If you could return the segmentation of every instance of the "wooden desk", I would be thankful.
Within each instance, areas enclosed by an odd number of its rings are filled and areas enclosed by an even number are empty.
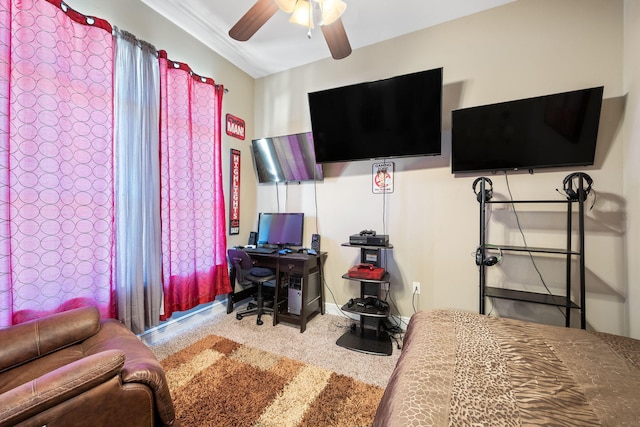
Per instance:
[[[271,254],[257,253],[250,253],[253,264],[257,266],[270,268],[274,270],[278,279],[274,297],[274,304],[273,325],[282,322],[299,325],[301,334],[306,330],[307,321],[319,313],[324,315],[325,311],[324,305],[323,266],[327,256],[326,252],[322,252],[317,255],[293,252],[288,254],[282,255],[277,252]],[[301,306],[299,315],[290,313],[288,309],[288,286],[293,277],[301,279]],[[232,266],[231,272],[232,292],[228,294],[227,313],[232,313],[235,303],[253,294],[254,288],[245,289],[235,294],[235,272]]]

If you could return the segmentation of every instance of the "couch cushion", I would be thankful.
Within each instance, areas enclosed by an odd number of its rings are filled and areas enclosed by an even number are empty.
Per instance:
[[[5,393],[0,394],[0,424],[12,425],[80,394],[104,382],[108,379],[117,376],[125,361],[125,356],[122,351],[110,350],[83,359],[69,364],[13,389]]]
[[[50,372],[74,362],[80,360],[85,357],[80,345],[74,345],[17,366],[14,368],[0,373],[0,393],[5,392],[35,379]]]
[[[85,307],[41,318],[0,330],[0,343],[11,343],[11,345],[0,345],[0,373],[50,353],[82,341],[95,334],[100,330],[100,322],[99,311],[94,307]]]

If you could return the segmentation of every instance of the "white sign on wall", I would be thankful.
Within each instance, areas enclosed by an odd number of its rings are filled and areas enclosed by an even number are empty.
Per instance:
[[[372,190],[374,194],[392,193],[394,189],[393,175],[394,175],[394,162],[385,162],[383,163],[374,163],[372,169]]]

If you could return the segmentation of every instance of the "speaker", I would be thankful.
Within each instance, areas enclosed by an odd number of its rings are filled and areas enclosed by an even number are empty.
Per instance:
[[[248,245],[257,245],[257,232],[251,231],[249,235],[248,241]]]
[[[321,251],[320,250],[320,235],[318,234],[312,234],[311,247],[311,249],[315,250],[317,252]]]

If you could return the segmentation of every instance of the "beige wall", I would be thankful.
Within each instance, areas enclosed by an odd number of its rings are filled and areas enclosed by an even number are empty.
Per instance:
[[[223,110],[247,121],[247,139],[242,141],[223,135],[225,166],[228,162],[229,147],[242,150],[241,235],[229,237],[229,246],[245,243],[249,232],[256,228],[257,211],[302,211],[306,214],[305,241],[316,231],[322,235],[322,249],[329,252],[325,279],[336,300],[327,292],[328,303],[340,305],[358,293],[358,285],[341,279],[341,275],[357,261],[358,251],[340,246],[351,234],[367,227],[389,234],[395,249],[389,253],[388,266],[392,276],[391,297],[402,316],[410,316],[414,309],[445,307],[478,310],[477,270],[472,257],[478,238],[478,207],[470,186],[476,176],[450,174],[450,110],[458,108],[600,85],[605,85],[605,99],[595,167],[583,168],[594,178],[597,197],[594,208],[587,213],[587,259],[588,325],[596,330],[640,336],[638,316],[628,310],[640,297],[640,268],[631,254],[638,254],[637,207],[638,176],[637,127],[627,124],[622,132],[624,102],[636,99],[626,93],[637,85],[638,62],[631,62],[625,70],[627,77],[623,82],[623,45],[629,58],[638,50],[638,8],[632,0],[521,0],[508,5],[370,47],[359,49],[343,61],[325,60],[255,81],[139,1],[119,0],[69,0],[69,4],[81,12],[103,18],[168,52],[170,58],[189,63],[196,73],[211,76],[231,90],[223,101]],[[325,165],[325,180],[319,184],[279,185],[257,185],[250,154],[250,139],[311,130],[306,92],[444,66],[443,156],[396,159],[395,192],[386,196],[372,195],[370,161]],[[570,169],[509,174],[509,181],[514,198],[560,198],[556,190]],[[548,246],[562,239],[555,212],[524,212],[525,232],[530,245]],[[538,280],[528,261],[508,256],[500,266],[490,269],[492,283],[510,283],[515,276],[515,286],[526,287]],[[556,309],[510,303],[497,304],[494,313],[563,323]],[[518,245],[518,233],[511,224],[512,212],[493,212],[498,221],[491,229],[495,237]],[[543,276],[553,284],[563,281],[558,260],[540,260]],[[509,197],[504,176],[492,176],[497,197]],[[422,294],[411,303],[411,282],[422,282]],[[623,33],[623,4],[631,14],[626,21],[627,31]],[[635,239],[623,237],[627,226]],[[225,173],[225,191],[229,184]]]
[[[638,53],[640,49],[640,4],[634,0],[625,0],[625,40],[624,53],[625,57],[624,82],[624,88],[626,95],[626,113],[624,131],[624,175],[625,179],[624,194],[627,204],[627,227],[626,232],[627,274],[629,286],[629,316],[630,336],[640,339],[640,313],[637,309],[640,298],[640,264],[637,257],[640,252],[640,170],[640,116],[640,57]]]
[[[306,92],[444,66],[443,156],[396,159],[395,192],[386,196],[371,194],[371,161],[324,165],[324,183],[281,186],[268,185],[258,186],[258,210],[303,211],[308,216],[305,242],[317,228],[322,237],[322,249],[330,253],[325,271],[327,284],[335,297],[334,302],[340,305],[359,292],[359,284],[343,280],[340,276],[357,261],[358,251],[340,246],[352,234],[368,227],[390,235],[393,246],[387,267],[392,276],[391,297],[404,317],[419,309],[442,307],[478,310],[478,274],[473,255],[478,242],[478,206],[470,186],[477,175],[452,175],[450,171],[451,109],[602,85],[606,90],[595,167],[582,168],[594,178],[597,197],[595,205],[587,214],[587,318],[589,327],[602,331],[629,334],[628,298],[634,291],[627,286],[625,230],[626,195],[623,191],[624,144],[621,129],[623,113],[623,1],[579,0],[521,0],[507,5],[353,52],[351,56],[342,61],[324,60],[255,81],[255,138],[311,130]],[[514,199],[558,199],[563,179],[571,169],[508,174]],[[541,213],[524,206],[519,211],[529,246],[553,246],[565,244],[560,225],[566,217],[545,207]],[[540,289],[539,280],[527,257],[510,256],[490,270],[489,283],[510,285],[529,290]],[[510,302],[500,302],[493,309],[493,313],[542,320],[549,323],[564,323],[557,309]],[[511,211],[494,211],[491,242],[522,244]],[[563,261],[541,257],[537,263],[546,282],[554,289],[563,287]],[[491,176],[497,197],[509,198],[504,175]],[[421,282],[422,292],[412,304],[411,287],[413,281]]]

